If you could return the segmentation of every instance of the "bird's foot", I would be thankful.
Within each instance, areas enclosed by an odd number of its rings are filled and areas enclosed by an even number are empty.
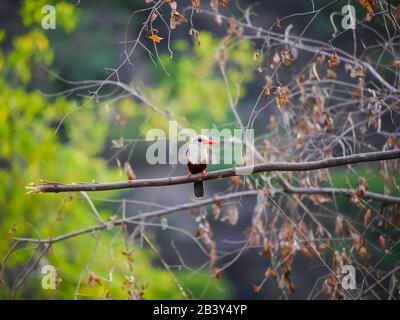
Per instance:
[[[188,176],[189,177],[193,176],[192,175],[192,172],[189,171]]]
[[[204,169],[201,174],[202,178],[203,177],[206,175],[206,171]]]

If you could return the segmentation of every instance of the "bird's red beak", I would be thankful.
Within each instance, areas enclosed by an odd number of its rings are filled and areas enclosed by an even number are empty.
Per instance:
[[[203,142],[206,144],[218,144],[218,141],[210,139],[206,140]]]

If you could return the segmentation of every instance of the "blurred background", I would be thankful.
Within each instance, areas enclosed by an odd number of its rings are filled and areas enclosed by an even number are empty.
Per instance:
[[[188,172],[183,165],[149,165],[144,155],[149,144],[144,141],[145,133],[152,128],[168,128],[166,119],[117,88],[105,86],[98,97],[90,99],[97,86],[85,87],[85,80],[104,80],[118,67],[118,81],[132,83],[157,106],[163,107],[175,119],[192,128],[235,128],[235,120],[230,109],[224,81],[219,70],[217,52],[226,35],[226,23],[217,24],[212,15],[200,12],[193,17],[194,26],[200,33],[200,47],[189,33],[190,25],[187,21],[174,29],[168,42],[168,32],[160,18],[154,24],[163,40],[158,44],[144,36],[131,61],[119,67],[125,58],[124,50],[130,49],[149,13],[137,10],[149,7],[145,0],[88,1],[0,0],[0,256],[3,260],[1,271],[0,298],[13,297],[21,299],[124,299],[142,294],[148,299],[183,299],[185,291],[191,298],[222,299],[286,299],[275,280],[268,280],[259,293],[253,287],[262,280],[270,263],[257,246],[234,258],[238,246],[246,241],[246,229],[251,224],[255,203],[250,197],[227,205],[240,209],[239,223],[231,225],[225,221],[212,221],[212,231],[219,250],[235,261],[217,277],[208,270],[207,257],[193,238],[197,227],[193,212],[182,211],[138,229],[113,228],[109,231],[84,235],[54,244],[33,269],[29,269],[41,253],[36,244],[27,242],[12,249],[13,237],[50,238],[97,224],[90,206],[82,194],[26,194],[25,186],[32,182],[49,181],[65,182],[118,181],[126,179],[124,163],[129,163],[138,179],[182,175]],[[123,198],[127,216],[192,201],[192,190],[189,184],[164,188],[144,188],[133,190],[100,192],[88,195],[98,211],[105,220],[121,216]],[[265,74],[257,71],[256,57],[262,41],[239,41],[230,52],[228,83],[234,90],[240,82],[239,112],[246,124],[252,107],[265,83]],[[307,16],[293,14],[312,11],[312,1],[275,0],[258,2],[239,0],[220,12],[227,16],[249,14],[253,24],[267,29],[275,24],[278,18],[294,15],[283,23],[282,34],[289,23],[294,25],[291,33],[300,34],[311,18]],[[293,279],[296,290],[288,296],[293,299],[327,298],[313,289],[316,284],[320,285],[328,272],[318,260],[311,262],[302,255],[295,255]],[[369,190],[384,191],[383,182],[375,174],[377,167],[366,165],[356,171],[334,170],[334,186],[355,185],[361,173],[367,177]],[[329,14],[320,14],[303,36],[326,42],[333,32]],[[47,264],[56,266],[59,283],[56,290],[44,290],[41,285],[40,267]],[[48,4],[54,5],[57,13],[57,29],[44,30],[41,26],[42,7]],[[256,136],[265,133],[271,114],[279,118],[281,113],[276,106],[260,114],[253,125]],[[216,193],[237,190],[228,179],[206,182],[206,192],[208,196]],[[362,219],[360,209],[343,196],[335,204],[344,214]],[[398,116],[393,123],[388,115],[381,126],[388,132],[396,131],[399,126]],[[387,268],[391,268],[399,260],[399,248],[395,247],[385,261]],[[334,44],[345,50],[352,46],[353,40],[350,33]],[[178,1],[181,13],[188,17],[191,13],[191,1]],[[380,136],[371,135],[369,143],[379,148],[387,141]],[[391,82],[396,74],[383,71],[384,78]],[[373,44],[377,34],[362,39]],[[281,75],[282,82],[291,77],[291,73]],[[357,6],[357,12],[361,17],[366,11]],[[382,64],[389,64],[389,58],[382,56]],[[162,11],[167,23],[170,11]],[[218,169],[225,166],[210,166],[209,170]],[[330,1],[317,1],[319,7]],[[339,4],[330,11],[341,11]],[[371,240],[377,240],[377,234],[371,234]],[[317,206],[310,205],[310,210],[318,210]],[[333,220],[327,219],[327,224],[333,226]],[[376,24],[378,32],[385,28]],[[211,11],[207,2],[203,8]],[[140,236],[145,229],[146,239]]]

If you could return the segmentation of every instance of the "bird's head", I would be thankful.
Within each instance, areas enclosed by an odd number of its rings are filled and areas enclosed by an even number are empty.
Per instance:
[[[204,135],[197,135],[192,137],[189,143],[187,153],[187,157],[189,161],[193,164],[208,163],[208,154],[209,148],[208,150],[209,145],[212,145],[218,143],[218,141],[212,139]]]
[[[216,144],[219,142],[216,140],[210,139],[210,138],[204,135],[196,135],[190,140],[190,144],[195,145],[199,145],[203,144],[204,145],[209,145]]]

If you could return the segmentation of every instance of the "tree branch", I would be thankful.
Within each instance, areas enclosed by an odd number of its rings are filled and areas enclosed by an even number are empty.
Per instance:
[[[246,191],[236,192],[223,195],[217,195],[210,199],[200,200],[166,208],[164,208],[132,216],[128,218],[119,219],[112,222],[112,226],[116,226],[137,221],[142,221],[145,219],[160,217],[172,213],[187,210],[194,209],[216,203],[241,198],[256,196],[262,190],[248,190]],[[283,190],[274,190],[275,193],[302,194],[341,194],[343,195],[350,196],[356,191],[353,189],[327,188],[318,188],[314,187],[306,188],[301,188],[293,187],[285,181],[282,181]],[[107,223],[100,223],[100,224],[55,237],[46,239],[22,238],[14,238],[15,241],[20,242],[27,242],[41,244],[52,244],[58,242],[81,235],[94,232],[100,230],[105,230],[110,225]],[[378,194],[373,192],[365,191],[363,197],[389,203],[400,203],[400,197],[391,196]]]
[[[281,177],[277,178],[283,188],[283,191],[289,194],[304,194],[313,195],[317,194],[334,195],[332,194],[345,195],[351,197],[356,191],[355,189],[347,188],[318,187],[295,187],[291,186],[288,182]],[[400,197],[385,195],[378,193],[368,191],[364,191],[363,198],[375,200],[380,201],[386,203],[400,203]]]
[[[208,180],[212,180],[241,175],[242,170],[251,168],[249,167],[238,167],[227,169],[214,171],[202,176],[199,174],[191,176],[182,176],[152,179],[143,179],[118,182],[104,183],[79,183],[67,184],[55,183],[33,184],[25,187],[29,193],[57,193],[61,192],[94,191],[99,191],[125,189],[131,188],[165,186],[191,183],[195,181]],[[385,160],[396,159],[400,158],[400,148],[395,150],[364,153],[346,156],[307,162],[284,162],[264,163],[255,165],[252,173],[268,172],[275,171],[308,171],[353,164]]]
[[[250,191],[236,192],[223,195],[218,195],[212,198],[183,204],[163,209],[156,210],[149,212],[136,215],[123,219],[119,219],[112,222],[112,226],[117,226],[125,223],[129,223],[137,221],[142,221],[145,219],[158,217],[176,212],[198,208],[204,206],[217,202],[223,202],[229,200],[240,198],[255,196],[261,190],[252,190]],[[103,224],[100,224],[86,228],[74,231],[70,233],[59,236],[53,238],[45,239],[21,238],[14,238],[15,241],[20,242],[31,242],[41,244],[52,244],[58,242],[84,234],[106,229],[109,226],[107,222]]]

